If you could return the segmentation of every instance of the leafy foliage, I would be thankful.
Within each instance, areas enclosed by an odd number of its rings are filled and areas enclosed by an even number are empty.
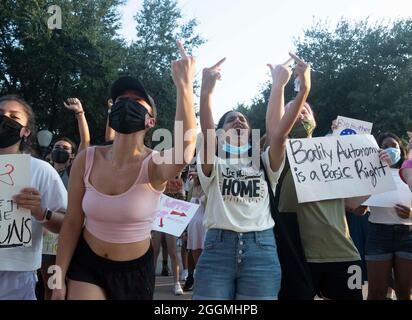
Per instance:
[[[411,89],[412,81],[412,19],[394,21],[392,24],[379,23],[371,24],[368,20],[352,23],[342,19],[333,31],[323,22],[317,22],[310,29],[305,31],[303,38],[295,41],[298,55],[313,65],[312,80],[312,88],[308,101],[312,106],[316,114],[318,125],[316,132],[319,136],[325,134],[330,130],[331,121],[339,115],[374,122],[374,133],[389,131],[405,136],[408,129],[412,128],[412,93]],[[254,123],[264,123],[265,114],[262,110],[262,102],[268,100],[269,92],[269,85],[260,92],[261,98],[254,101],[250,106],[246,107],[246,114],[256,118]],[[293,80],[286,90],[286,97],[290,100],[293,96]]]

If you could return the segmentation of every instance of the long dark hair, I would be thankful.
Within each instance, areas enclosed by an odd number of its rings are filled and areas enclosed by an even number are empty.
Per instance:
[[[219,120],[216,130],[223,129],[223,127],[227,118],[230,113],[235,112],[241,113],[245,118],[250,130],[249,131],[249,143],[252,144],[252,130],[251,125],[249,120],[243,113],[233,110],[232,110],[223,114],[223,115]],[[253,148],[249,149],[248,155],[251,156],[252,154],[252,149]],[[216,156],[218,155],[218,151],[216,148]]]
[[[230,113],[234,112],[238,112],[239,111],[232,110],[227,112],[219,119],[219,121],[216,129],[222,129],[226,120],[226,119]],[[252,129],[251,126],[249,119],[242,113],[241,113],[245,118],[247,122],[250,129]]]
[[[19,103],[22,107],[28,118],[28,121],[26,127],[30,130],[30,134],[27,138],[23,138],[20,143],[19,147],[19,151],[25,153],[34,154],[34,146],[36,142],[35,138],[36,136],[36,126],[35,115],[30,105],[23,99],[17,95],[11,94],[0,97],[0,104],[4,102],[15,102]]]
[[[398,143],[400,150],[401,158],[395,165],[391,166],[395,168],[399,168],[403,165],[402,164],[406,158],[406,150],[404,145],[402,141],[396,134],[390,132],[387,132],[380,134],[378,138],[378,143],[379,147],[381,147],[383,142],[386,138],[392,138]]]

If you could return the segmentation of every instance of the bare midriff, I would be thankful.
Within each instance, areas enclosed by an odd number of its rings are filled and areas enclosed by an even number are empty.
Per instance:
[[[144,255],[148,250],[150,246],[150,238],[141,241],[130,243],[110,243],[97,238],[92,234],[84,227],[83,235],[85,240],[94,253],[103,258],[115,261],[129,261],[137,259]]]

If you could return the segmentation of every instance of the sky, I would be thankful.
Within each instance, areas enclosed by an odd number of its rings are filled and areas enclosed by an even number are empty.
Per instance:
[[[201,72],[203,68],[212,66],[223,57],[228,58],[222,66],[222,81],[218,81],[213,100],[213,112],[215,123],[226,112],[236,107],[238,103],[250,104],[251,100],[258,95],[262,86],[270,80],[270,74],[266,63],[277,64],[287,61],[289,51],[294,51],[294,41],[303,35],[303,31],[311,27],[315,21],[322,20],[327,21],[333,28],[342,17],[352,20],[361,20],[367,18],[372,21],[392,21],[398,18],[404,18],[412,16],[412,0],[313,0],[309,1],[301,0],[288,1],[284,0],[177,0],[186,21],[196,17],[199,23],[197,31],[207,42],[194,52],[197,62],[197,80],[201,82]],[[136,23],[133,17],[141,7],[143,1],[137,0],[128,0],[127,4],[120,9],[122,16],[122,27],[121,34],[129,43],[136,38]]]

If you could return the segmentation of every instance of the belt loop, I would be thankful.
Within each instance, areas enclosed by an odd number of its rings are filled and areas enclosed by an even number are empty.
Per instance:
[[[223,240],[223,231],[222,229],[218,229],[217,238],[215,239],[219,242],[222,242]]]
[[[257,231],[254,232],[255,243],[259,243],[260,241],[260,233]]]

